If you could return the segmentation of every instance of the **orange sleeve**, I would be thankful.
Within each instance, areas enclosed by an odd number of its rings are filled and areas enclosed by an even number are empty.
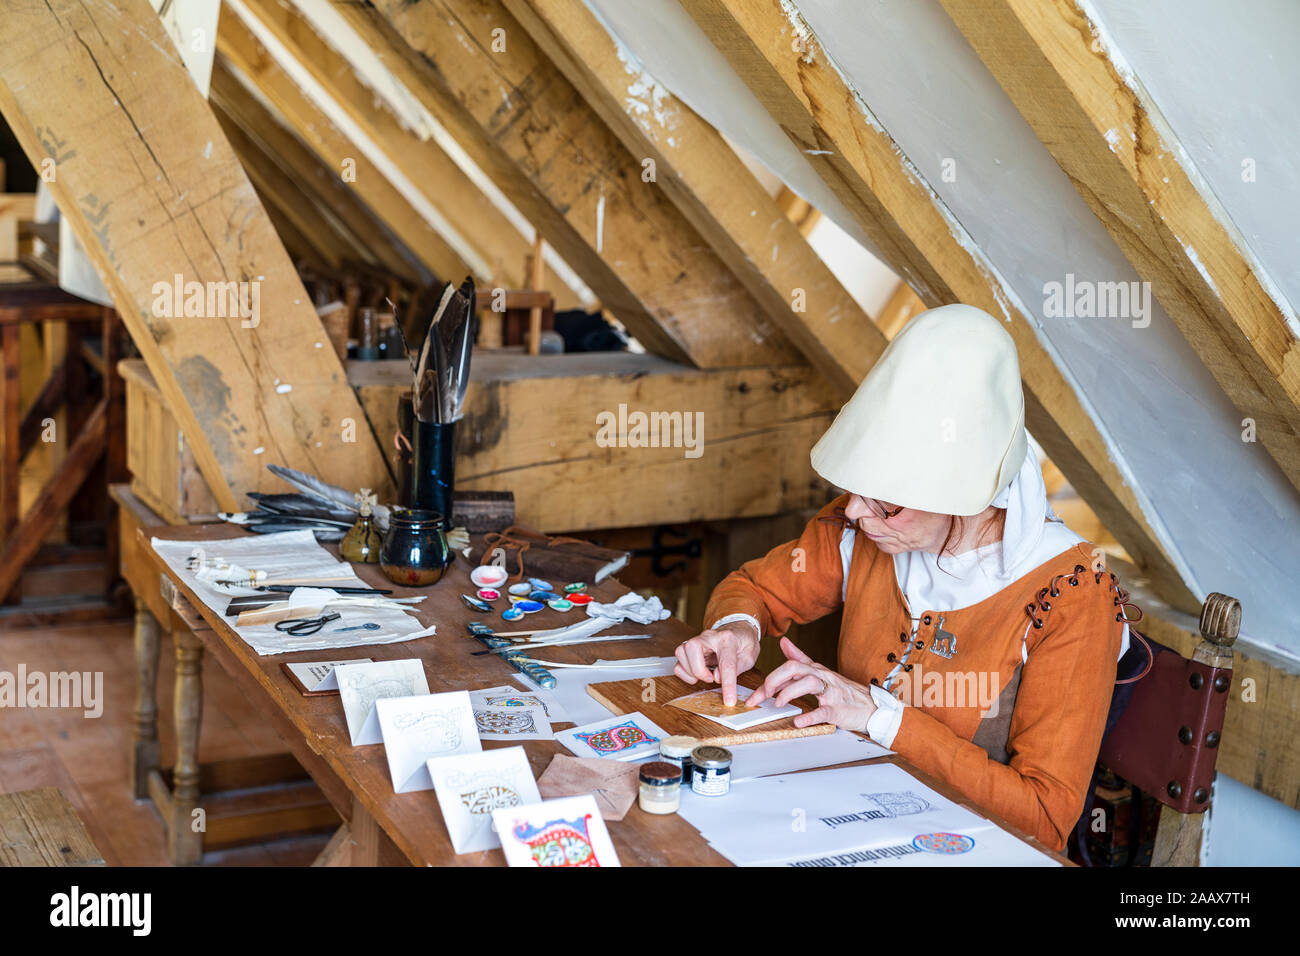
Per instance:
[[[1041,630],[1031,630],[1009,733],[1007,765],[991,760],[983,748],[957,735],[948,726],[914,706],[906,706],[892,748],[922,770],[947,781],[976,804],[1056,850],[1062,849],[1082,810],[1085,793],[1093,771],[1113,691],[1122,632],[1108,575],[1097,582],[1093,573],[1080,574],[1077,589],[1064,584]]]
[[[746,563],[726,577],[714,590],[705,611],[704,625],[708,627],[720,618],[737,613],[749,614],[757,619],[764,635],[784,635],[792,623],[805,623],[823,617],[842,606],[843,574],[839,547],[842,531],[840,522],[819,520],[833,517],[835,509],[844,507],[848,500],[847,493],[828,504],[807,525],[799,538],[775,547],[764,556]]]

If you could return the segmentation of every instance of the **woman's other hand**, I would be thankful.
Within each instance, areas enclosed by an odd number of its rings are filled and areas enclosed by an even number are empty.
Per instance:
[[[745,703],[755,705],[771,697],[777,706],[782,706],[803,695],[815,695],[820,706],[814,710],[794,717],[796,727],[805,727],[820,723],[830,723],[844,729],[865,733],[867,721],[877,708],[866,686],[850,680],[829,668],[814,662],[787,638],[782,638],[780,647],[788,660],[771,672]]]
[[[704,632],[678,646],[675,653],[677,659],[674,674],[690,685],[702,680],[720,684],[724,703],[732,707],[737,701],[736,677],[754,666],[758,657],[760,646],[760,635],[750,623],[735,621]]]

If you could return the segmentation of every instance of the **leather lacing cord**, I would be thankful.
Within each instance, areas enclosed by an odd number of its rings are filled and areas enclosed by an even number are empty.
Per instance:
[[[1047,587],[1038,590],[1035,601],[1026,606],[1026,612],[1034,629],[1040,629],[1045,625],[1046,617],[1052,610],[1052,605],[1048,598],[1060,597],[1060,583],[1063,579],[1071,587],[1078,587],[1081,576],[1088,573],[1089,569],[1082,565],[1076,565],[1073,571],[1054,576]],[[1129,592],[1120,586],[1115,573],[1092,570],[1095,585],[1100,584],[1106,576],[1110,579],[1109,589],[1114,593],[1113,605],[1117,608],[1115,621],[1131,625],[1140,622],[1144,615],[1140,607],[1131,601]],[[1144,678],[1154,664],[1154,654],[1148,642],[1136,631],[1130,627],[1130,635],[1138,640],[1147,651],[1148,659],[1144,670],[1134,677],[1116,681],[1117,685],[1132,683]],[[1130,619],[1126,613],[1130,607],[1138,615]]]
[[[586,544],[583,540],[567,537],[551,537],[521,525],[511,525],[501,532],[489,532],[484,537],[484,550],[479,562],[480,566],[490,563],[494,551],[499,548],[508,552],[513,549],[516,553],[519,569],[517,573],[506,580],[519,582],[525,576],[524,555],[532,543],[538,543],[540,547],[548,544],[567,543]]]

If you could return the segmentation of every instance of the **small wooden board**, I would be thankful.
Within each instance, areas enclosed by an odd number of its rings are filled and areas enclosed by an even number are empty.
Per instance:
[[[674,675],[642,679],[637,678],[587,685],[589,694],[616,715],[639,712],[669,734],[695,737],[705,744],[728,747],[750,743],[824,735],[835,731],[833,724],[819,724],[803,728],[794,726],[794,717],[787,717],[741,731],[735,731],[705,717],[666,705],[670,701],[712,685],[689,685]],[[755,670],[740,676],[737,683],[752,689],[760,685],[761,677]],[[817,706],[810,698],[800,698],[792,702],[807,712]],[[654,700],[644,700],[652,687]]]
[[[103,866],[105,862],[76,811],[57,788],[48,787],[24,792],[0,795],[0,867],[31,866]]]

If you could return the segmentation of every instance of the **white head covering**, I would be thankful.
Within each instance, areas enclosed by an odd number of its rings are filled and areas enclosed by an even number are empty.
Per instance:
[[[899,584],[916,614],[922,609],[945,611],[969,606],[987,598],[1082,540],[1059,519],[1048,502],[1040,465],[1033,451],[1029,450],[1013,480],[991,503],[1007,510],[1002,540],[957,555],[912,551],[894,554],[895,569]]]
[[[896,336],[811,452],[812,469],[832,484],[855,493],[915,509],[944,514],[967,516],[981,513],[1011,483],[1025,459],[1024,402],[1015,344],[1001,323],[977,308],[958,304],[933,309],[917,316]]]

